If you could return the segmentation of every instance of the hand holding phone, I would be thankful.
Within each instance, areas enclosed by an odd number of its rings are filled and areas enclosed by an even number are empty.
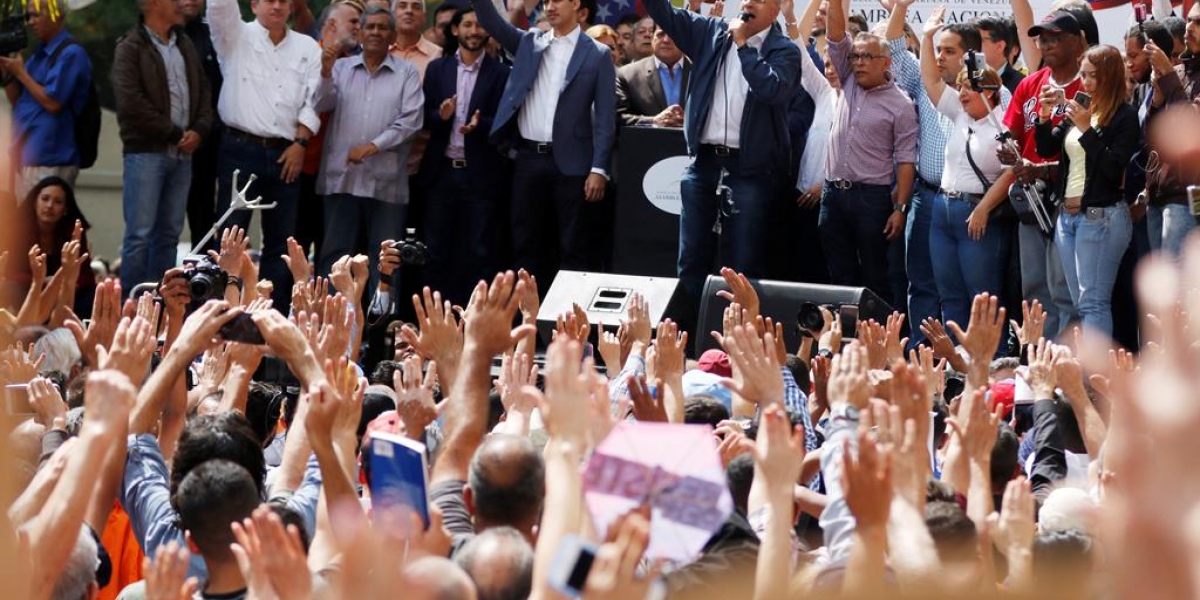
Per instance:
[[[1080,106],[1086,109],[1090,108],[1090,104],[1092,99],[1090,95],[1091,94],[1081,91],[1076,93],[1074,97],[1074,101]]]
[[[265,339],[257,325],[253,320],[250,312],[242,312],[229,321],[219,329],[217,333],[218,337],[227,341],[257,345],[266,344]]]

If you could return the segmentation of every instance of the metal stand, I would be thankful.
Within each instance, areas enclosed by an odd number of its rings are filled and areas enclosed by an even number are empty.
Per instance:
[[[1040,191],[1033,185],[1018,182],[1014,185],[1019,185],[1032,213],[1037,221],[1039,229],[1048,235],[1054,228],[1053,220],[1042,201]],[[1018,160],[1023,161],[1026,159],[1021,157],[1020,150],[1013,140],[1011,134],[1002,124],[993,112],[993,108],[987,96],[983,92],[987,89],[977,89],[986,108],[989,121],[998,131],[997,140],[1016,155]]]
[[[250,186],[258,177],[252,173],[244,185],[239,189],[238,184],[240,169],[235,169],[232,176],[232,194],[231,203],[228,209],[214,224],[210,231],[191,249],[191,254],[201,253],[204,247],[218,232],[234,211],[243,209],[248,210],[265,210],[274,208],[278,203],[263,204],[261,195],[253,200],[247,200],[246,195]]]

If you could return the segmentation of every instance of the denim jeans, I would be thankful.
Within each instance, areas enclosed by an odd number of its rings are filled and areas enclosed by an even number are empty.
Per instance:
[[[1060,213],[1056,235],[1065,275],[1069,283],[1072,298],[1081,316],[1084,326],[1112,336],[1112,294],[1120,263],[1132,237],[1132,223],[1128,205],[1122,202],[1114,206],[1094,209],[1086,209],[1075,215]]]
[[[940,289],[935,280],[936,268],[932,257],[934,253],[931,244],[931,224],[934,218],[937,193],[918,183],[910,201],[905,233],[906,255],[905,262],[908,280],[907,299],[907,321],[910,327],[910,348],[926,341],[918,325],[928,317],[938,318]],[[937,257],[945,259],[946,255],[938,253]]]
[[[755,279],[765,276],[769,211],[773,191],[772,176],[768,174],[741,175],[738,156],[720,157],[702,148],[694,161],[687,169],[681,181],[681,209],[678,273],[685,290],[698,306],[706,277],[711,273],[718,254],[718,240],[722,249],[721,263]],[[713,230],[720,208],[716,194],[723,168],[727,173],[723,183],[731,189],[733,214],[722,218],[722,232],[719,237]]]
[[[369,289],[374,289],[378,282],[378,265],[380,246],[386,240],[400,240],[404,238],[404,227],[408,204],[388,203],[373,199],[343,194],[331,194],[323,197],[325,219],[321,253],[317,262],[317,275],[329,276],[333,263],[344,256],[359,253],[367,254],[370,261],[370,280]]]
[[[1012,240],[1012,224],[990,221],[982,238],[978,240],[971,238],[967,229],[967,219],[976,206],[962,199],[953,199],[938,193],[934,203],[930,242],[930,252],[939,259],[932,263],[941,305],[941,318],[943,322],[952,321],[962,326],[970,320],[971,308],[974,296],[984,292],[999,295],[1003,288],[1006,264]]]
[[[429,249],[429,262],[424,270],[425,284],[442,292],[442,297],[465,307],[475,283],[495,273],[496,264],[495,221],[499,216],[496,211],[502,204],[495,191],[495,184],[472,172],[471,168],[457,169],[451,168],[449,158],[427,163],[433,167],[428,196],[430,200],[425,206],[422,227],[422,236]]]
[[[1160,206],[1149,206],[1146,214],[1151,250],[1160,251],[1171,257],[1179,257],[1183,243],[1189,233],[1195,226],[1195,218],[1191,215],[1190,208],[1184,204],[1168,204]]]
[[[1047,314],[1044,326],[1045,337],[1054,338],[1070,323],[1077,318],[1076,308],[1055,240],[1042,234],[1036,225],[1018,223],[1018,230],[1022,292],[1022,298],[1029,301],[1039,300]]]
[[[177,246],[183,228],[192,173],[192,157],[185,155],[174,157],[164,153],[128,153],[123,156],[123,208],[125,227],[121,253],[121,284],[126,295],[139,283],[159,280],[165,271],[175,266],[177,257]]]
[[[897,304],[890,289],[888,274],[888,253],[889,243],[883,232],[887,220],[893,211],[890,185],[856,185],[850,190],[837,189],[827,182],[823,190],[819,220],[820,237],[834,286],[866,286],[890,304]]]
[[[284,148],[269,148],[257,143],[240,139],[232,135],[222,135],[218,162],[217,218],[223,215],[231,204],[233,170],[240,170],[238,186],[245,186],[251,174],[257,175],[255,182],[249,186],[246,197],[250,201],[260,196],[265,204],[276,203],[274,208],[262,211],[260,219],[263,234],[260,280],[269,280],[274,284],[273,307],[286,315],[290,308],[292,281],[291,275],[281,257],[286,253],[286,239],[295,234],[298,215],[297,205],[300,191],[299,178],[287,184],[282,179],[282,165],[278,162],[283,152]],[[248,228],[253,212],[261,211],[240,210],[234,212],[224,224],[222,230],[237,225],[244,229]],[[214,246],[219,244],[219,235],[214,241]]]

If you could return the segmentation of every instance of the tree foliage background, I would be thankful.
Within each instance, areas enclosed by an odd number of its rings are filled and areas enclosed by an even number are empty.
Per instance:
[[[87,51],[92,61],[95,80],[99,86],[101,103],[108,108],[114,108],[115,104],[110,75],[116,43],[137,23],[140,12],[136,0],[99,0],[93,4],[70,13],[67,18],[69,30]],[[308,4],[313,12],[318,15],[330,0],[309,0]],[[239,0],[244,17],[249,19],[251,14],[248,0]],[[37,40],[31,39],[31,45]]]

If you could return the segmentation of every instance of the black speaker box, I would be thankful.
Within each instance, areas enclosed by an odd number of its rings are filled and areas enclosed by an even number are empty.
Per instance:
[[[797,313],[803,303],[809,302],[819,305],[832,305],[844,307],[841,312],[844,338],[855,337],[857,320],[873,319],[883,324],[894,309],[871,290],[865,288],[766,280],[751,280],[751,284],[758,292],[761,314],[783,324],[787,348],[792,351],[799,347],[800,335],[797,326]],[[729,302],[716,296],[718,291],[729,289],[722,277],[711,274],[707,279],[701,301],[697,334],[693,336],[697,356],[707,349],[719,347],[709,333],[713,331],[721,332],[723,313]]]

